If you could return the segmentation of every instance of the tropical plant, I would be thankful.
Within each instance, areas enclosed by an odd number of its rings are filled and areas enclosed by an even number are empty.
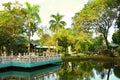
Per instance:
[[[60,31],[60,29],[64,28],[64,27],[66,24],[66,22],[62,21],[63,15],[61,15],[58,13],[55,15],[51,15],[52,18],[54,18],[49,21],[50,25],[50,29],[54,32],[56,32],[56,33]],[[56,51],[58,54],[58,40],[56,40]]]
[[[50,29],[54,32],[59,31],[60,28],[65,28],[63,27],[67,24],[63,21],[62,22],[63,15],[61,15],[58,13],[55,15],[51,15],[51,18],[53,18],[49,21],[50,25]]]
[[[38,13],[39,13],[39,6],[37,5],[31,5],[30,3],[26,2],[25,5],[26,3],[26,8],[22,8],[24,9],[22,10],[24,15],[26,16],[24,16],[25,20],[25,26],[26,32],[28,36],[28,53],[30,53],[30,44],[31,36],[33,36],[37,29],[38,23],[41,21]]]

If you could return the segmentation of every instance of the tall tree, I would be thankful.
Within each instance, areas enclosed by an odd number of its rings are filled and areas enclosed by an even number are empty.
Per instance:
[[[66,24],[66,22],[62,21],[63,15],[61,15],[58,13],[55,15],[51,15],[52,18],[54,18],[49,21],[50,25],[50,29],[54,32],[59,32],[59,31],[62,27],[63,29]],[[58,54],[58,40],[56,40],[56,51]]]
[[[23,8],[23,12],[25,15],[25,26],[28,37],[28,42],[29,40],[28,47],[28,53],[30,53],[30,40],[32,35],[33,37],[33,35],[37,29],[38,23],[41,21],[38,13],[39,13],[39,6],[37,5],[31,5],[30,3],[26,2],[25,5],[26,3],[26,8]]]
[[[75,24],[77,24],[77,26],[82,26],[84,27],[89,26],[89,29],[91,29],[91,28],[98,32],[102,34],[106,43],[107,48],[109,51],[109,43],[107,37],[108,37],[109,29],[112,27],[113,23],[117,17],[118,9],[116,6],[117,3],[116,0],[101,0],[103,1],[97,0],[93,0],[90,2],[86,5],[85,5],[84,9],[79,12],[79,15],[78,13],[76,17],[75,15]]]
[[[14,39],[15,40],[17,36],[23,32],[23,26],[22,28],[24,20],[21,12],[22,5],[20,3],[16,2],[15,3],[7,2],[9,3],[4,3],[3,5],[4,9],[0,11],[0,30],[1,36],[0,37],[1,39],[0,46],[2,46],[6,44],[6,47],[8,47],[9,47],[9,48],[8,48],[7,49],[8,53],[10,53],[9,49],[10,48],[9,46],[11,45],[9,44],[12,44],[11,40]]]

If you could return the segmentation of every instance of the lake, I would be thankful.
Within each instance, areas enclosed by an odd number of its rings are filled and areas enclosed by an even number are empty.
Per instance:
[[[72,62],[64,62],[54,65],[48,65],[40,67],[30,68],[31,69],[21,68],[23,69],[19,68],[13,67],[1,69],[0,72],[0,80],[120,80],[120,62],[118,61],[110,63],[112,62],[110,61],[104,61],[106,62],[98,61],[74,61]]]

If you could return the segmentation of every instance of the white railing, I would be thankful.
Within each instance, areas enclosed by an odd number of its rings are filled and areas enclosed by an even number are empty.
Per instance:
[[[0,56],[0,63],[11,62],[20,62],[29,63],[38,62],[42,62],[50,60],[62,59],[61,58],[59,55],[55,55],[43,56],[32,56],[28,55],[26,56]]]

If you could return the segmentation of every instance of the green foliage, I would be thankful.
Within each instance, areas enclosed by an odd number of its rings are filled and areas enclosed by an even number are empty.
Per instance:
[[[115,67],[113,71],[116,77],[119,78],[120,78],[120,71],[119,73],[120,67],[118,66],[116,67]]]
[[[78,33],[75,37],[76,38],[74,43],[74,47],[77,52],[85,52],[89,51],[90,45],[91,43],[92,45],[92,42],[90,36],[89,37],[88,33],[82,32],[82,31]]]
[[[65,23],[67,22],[61,21],[63,17],[63,15],[61,15],[58,13],[55,15],[51,15],[51,19],[52,17],[53,19],[49,21],[50,25],[50,29],[54,32],[58,31],[60,28],[65,28],[63,27],[67,24]]]
[[[43,30],[43,29],[38,29],[37,31],[37,35],[38,35],[40,39],[44,33]]]
[[[37,30],[38,23],[40,22],[40,18],[38,12],[39,14],[39,6],[37,5],[31,5],[30,3],[26,2],[25,5],[26,3],[26,8],[23,8],[22,11],[24,15],[25,23],[24,21],[25,29],[25,30],[28,36],[28,42],[29,40],[28,47],[28,53],[30,53],[30,45],[31,35],[32,37]]]
[[[120,31],[120,13],[119,16],[117,20],[117,27]]]
[[[55,43],[54,42],[52,38],[49,34],[43,34],[40,39],[40,44],[43,45],[47,45],[51,46]]]
[[[117,20],[117,26],[119,30],[120,16],[118,18],[119,12],[119,5],[120,5],[118,0],[91,0],[85,6],[80,12],[76,13],[74,17],[72,18],[73,20],[72,28],[66,29],[65,30],[66,22],[64,21],[62,21],[63,15],[61,15],[58,13],[55,15],[51,15],[51,19],[52,18],[49,22],[50,26],[49,28],[53,33],[52,35],[46,34],[43,29],[38,29],[38,26],[41,21],[39,15],[38,16],[39,10],[39,6],[37,5],[31,5],[31,4],[27,2],[25,3],[26,7],[23,8],[23,6],[17,2],[13,3],[10,2],[3,4],[4,8],[4,10],[1,10],[0,13],[0,48],[1,46],[4,47],[9,45],[7,44],[10,44],[11,50],[16,50],[16,47],[21,46],[23,46],[24,49],[26,46],[27,41],[29,42],[28,49],[29,47],[28,51],[30,51],[30,45],[31,35],[32,37],[37,30],[39,31],[37,33],[40,39],[40,44],[49,46],[54,45],[56,45],[56,52],[58,48],[61,52],[67,53],[69,45],[70,46],[72,47],[72,51],[76,53],[82,52],[85,53],[91,51],[99,51],[103,49],[103,39],[106,43],[106,45],[109,49],[109,43],[107,39],[109,30],[115,20]],[[113,42],[119,44],[119,31],[118,31],[113,34]],[[94,39],[92,39],[92,35],[93,31],[96,32],[100,33],[103,35],[98,37],[97,37]],[[24,34],[26,36],[22,37],[21,36],[19,36]],[[21,52],[19,51],[23,49],[20,49],[15,52]],[[28,41],[27,38],[26,38],[28,35]],[[22,38],[24,39],[19,39]]]
[[[27,46],[27,40],[25,36],[17,36],[15,40],[11,39],[10,41],[12,49],[13,52],[16,53],[22,53],[26,52]]]
[[[104,38],[107,48],[108,50],[109,48],[109,43],[107,39],[110,27],[112,27],[112,25],[117,16],[118,12],[118,8],[117,1],[115,0],[93,0],[91,1],[86,5],[85,6],[80,12],[76,13],[76,14],[73,18],[73,24],[76,30],[80,31],[81,30],[87,30],[85,31],[89,30],[87,31],[93,30],[97,32],[101,33]]]
[[[119,30],[115,32],[112,36],[112,38],[113,42],[120,45],[120,31]]]
[[[24,30],[23,26],[24,22],[24,18],[23,18],[21,10],[22,6],[20,3],[16,2],[15,3],[7,2],[9,3],[4,3],[3,5],[4,9],[0,11],[0,35],[1,33],[0,38],[0,50],[2,51],[1,53],[3,52],[2,48],[8,52],[6,53],[10,53],[10,50],[18,50],[18,48],[14,46],[16,44],[14,43],[18,44],[15,42],[16,41],[21,33],[22,35]]]
[[[73,43],[75,39],[73,35],[72,34],[72,30],[70,29],[59,29],[59,33],[55,33],[53,36],[53,37],[55,41],[58,40],[58,46],[61,46],[59,47],[61,50],[62,51],[68,52],[67,51],[68,46],[71,46]],[[64,36],[63,34],[64,32]]]
[[[50,25],[50,27],[49,28],[54,32],[58,33],[60,30],[61,29],[63,28],[64,29],[65,24],[66,26],[66,22],[62,21],[63,15],[61,15],[58,13],[55,15],[51,15],[52,18],[54,18],[49,21]],[[56,52],[58,52],[58,44],[59,42],[57,38],[55,38],[56,46]]]
[[[25,26],[26,32],[29,36],[33,36],[33,34],[37,31],[37,27],[40,21],[41,21],[38,13],[39,13],[39,6],[37,5],[31,5],[30,3],[26,2],[25,5],[26,3],[26,8],[22,8],[22,12],[24,16],[25,22]]]
[[[17,3],[15,4],[11,3],[7,2],[9,3],[4,4],[4,8],[6,9],[0,12],[1,13],[0,16],[1,16],[0,19],[0,28],[3,34],[9,35],[8,36],[13,38],[14,36],[15,38],[16,34],[22,33],[23,29],[22,27],[24,20],[22,16],[20,15],[22,14],[21,11],[21,7],[19,7],[17,6],[21,4]],[[15,7],[12,7],[13,6]]]
[[[0,35],[1,33],[0,37],[1,41],[0,42],[0,50],[4,47],[6,47],[6,50],[9,54],[11,49],[13,51],[15,52],[13,53],[17,53],[22,51],[26,51],[26,42],[27,44],[26,36],[22,37],[21,36],[21,35],[25,35],[24,33],[25,31],[29,33],[29,36],[33,35],[34,33],[37,29],[38,22],[40,21],[39,15],[37,14],[39,11],[39,7],[36,5],[31,6],[30,4],[26,2],[26,6],[28,7],[24,8],[23,7],[20,3],[16,1],[15,3],[7,2],[9,3],[4,3],[3,5],[4,9],[0,11]],[[30,40],[29,41],[30,43]]]
[[[116,50],[116,55],[120,55],[120,45]]]
[[[94,75],[92,71],[93,66],[92,68],[93,64],[86,62],[78,62],[80,63],[76,62],[78,63],[74,62],[65,62],[61,65],[63,65],[61,71],[60,69],[58,73],[60,77],[62,80],[75,80],[79,79],[82,80],[87,79],[85,80],[90,80],[90,78],[94,77]],[[67,75],[64,75],[65,74]]]
[[[91,51],[99,52],[99,53],[103,51],[105,48],[103,44],[103,39],[102,35],[99,36],[93,39],[93,44],[91,45],[92,47],[91,46]]]

